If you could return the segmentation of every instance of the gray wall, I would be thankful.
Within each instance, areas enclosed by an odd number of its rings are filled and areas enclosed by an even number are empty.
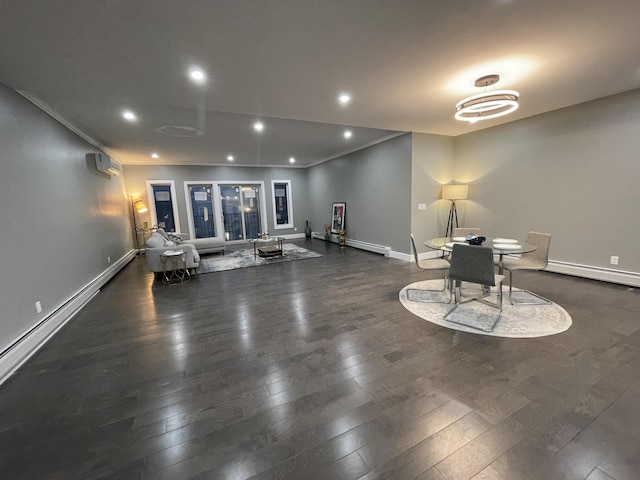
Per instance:
[[[267,231],[271,234],[287,235],[304,233],[305,223],[308,218],[308,192],[307,173],[306,169],[294,168],[275,168],[200,166],[160,166],[124,165],[127,192],[132,195],[140,197],[148,206],[150,203],[146,188],[146,180],[174,180],[176,189],[179,221],[182,232],[188,232],[187,208],[184,191],[184,181],[264,181],[268,224]],[[291,180],[291,187],[293,198],[294,229],[274,229],[272,180]],[[140,221],[148,221],[150,225],[154,225],[149,213],[140,215]]]
[[[406,134],[336,159],[309,168],[309,194],[311,205],[311,225],[314,231],[323,232],[323,225],[330,222],[332,202],[346,202],[346,226],[348,238],[390,247],[396,251],[406,251],[408,234],[411,223],[411,134]]]
[[[24,333],[71,298],[75,294],[107,269],[109,255],[113,263],[131,250],[131,230],[122,178],[105,176],[85,160],[85,154],[97,150],[12,90],[0,84],[0,235],[0,351],[5,349]],[[43,312],[37,314],[35,301],[41,301]]]
[[[640,89],[469,134],[457,137],[454,167],[455,179],[470,184],[469,200],[465,202],[467,226],[481,226],[486,234],[522,238],[531,230],[552,233],[550,259],[566,262],[640,273],[639,235],[640,187]],[[609,266],[610,255],[620,256],[619,266]]]
[[[411,190],[411,232],[415,235],[418,252],[430,251],[421,244],[426,239],[443,236],[446,227],[451,201],[440,199],[442,185],[456,181],[453,175],[453,165],[455,142],[454,137],[412,133],[412,167]],[[460,202],[458,209],[458,216],[461,226],[464,222],[464,202]],[[406,247],[400,251],[406,253],[410,252],[410,242],[407,232],[406,237]],[[418,204],[426,204],[426,210],[418,210]]]

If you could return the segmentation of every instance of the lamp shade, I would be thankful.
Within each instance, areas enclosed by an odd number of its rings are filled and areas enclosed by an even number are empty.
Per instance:
[[[148,209],[142,200],[137,200],[133,202],[133,205],[136,210],[139,214],[144,213],[148,211]]]
[[[441,198],[449,200],[462,200],[468,198],[468,185],[460,184],[451,184],[449,185],[443,185],[442,188]]]

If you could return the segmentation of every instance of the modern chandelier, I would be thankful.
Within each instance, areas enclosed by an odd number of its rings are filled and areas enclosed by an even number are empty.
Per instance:
[[[492,90],[468,97],[460,101],[456,106],[455,118],[462,121],[467,121],[473,123],[479,120],[483,120],[490,119],[506,115],[516,110],[518,106],[519,92],[511,90]],[[478,78],[475,82],[475,87],[486,87],[494,85],[499,81],[500,76],[496,74],[492,74]]]

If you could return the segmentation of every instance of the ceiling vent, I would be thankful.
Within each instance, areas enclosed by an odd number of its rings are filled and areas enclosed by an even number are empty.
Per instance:
[[[154,130],[158,133],[174,137],[194,137],[202,135],[203,133],[202,131],[194,127],[187,126],[171,125],[164,125]]]

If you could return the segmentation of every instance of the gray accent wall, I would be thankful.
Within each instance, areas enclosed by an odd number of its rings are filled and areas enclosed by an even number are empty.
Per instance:
[[[188,233],[188,226],[187,207],[185,199],[184,186],[184,181],[221,182],[229,181],[236,182],[264,182],[267,212],[268,232],[272,235],[288,235],[304,233],[305,223],[308,218],[308,193],[307,170],[299,168],[251,167],[242,167],[155,165],[125,165],[124,170],[127,191],[132,195],[140,197],[147,205],[151,203],[147,193],[146,180],[171,180],[175,182],[179,220],[182,232]],[[291,189],[293,196],[292,208],[294,217],[294,228],[274,230],[272,180],[291,180]],[[154,224],[149,212],[140,216],[140,222],[147,221],[150,226]]]
[[[449,183],[456,183],[453,173],[453,165],[455,142],[454,137],[427,134],[413,133],[412,138],[411,210],[411,232],[415,235],[417,251],[421,253],[430,250],[422,244],[427,239],[444,236],[451,202],[440,198],[442,185]],[[458,217],[461,224],[464,222],[465,210],[463,202],[459,202],[458,211]],[[405,242],[407,246],[400,252],[410,252],[410,241],[407,233]],[[423,210],[418,209],[419,204],[424,204],[427,209]]]
[[[629,92],[605,98],[458,137],[455,143],[454,175],[458,181],[470,184],[468,201],[464,202],[466,210],[465,225],[481,227],[489,235],[524,238],[530,230],[552,233],[550,256],[551,260],[640,273],[640,223],[638,215],[640,208],[640,89]],[[613,267],[609,262],[612,255],[619,256],[619,265]]]
[[[332,202],[346,202],[346,238],[389,247],[396,251],[407,251],[407,241],[411,223],[411,151],[412,145],[411,134],[406,134],[335,159],[309,168],[309,191],[311,218],[311,225],[314,231],[323,232],[325,224],[330,222]]]
[[[109,267],[108,256],[114,263],[131,250],[131,230],[123,177],[111,177],[97,171],[94,164],[86,160],[85,154],[99,151],[12,90],[0,84],[0,258],[0,352],[64,304]],[[43,312],[37,313],[35,304],[41,302]]]

